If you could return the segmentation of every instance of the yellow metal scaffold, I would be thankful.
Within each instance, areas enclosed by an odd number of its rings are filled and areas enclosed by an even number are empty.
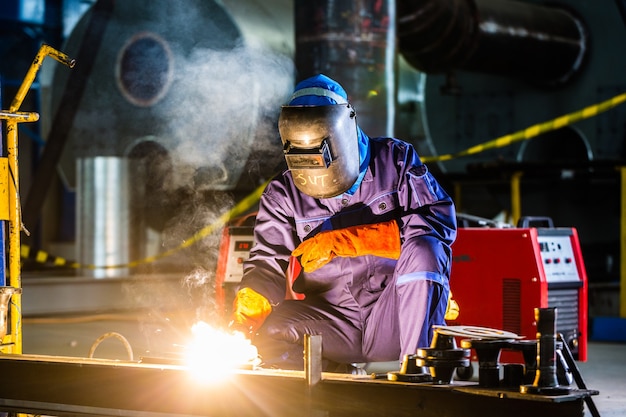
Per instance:
[[[20,250],[20,233],[23,229],[19,196],[18,155],[18,123],[27,122],[36,122],[39,118],[39,114],[34,112],[20,112],[19,109],[34,80],[46,56],[50,56],[59,62],[72,68],[76,62],[65,54],[43,43],[40,48],[14,98],[8,111],[0,111],[0,119],[6,120],[6,141],[7,145],[6,156],[0,157],[0,220],[8,220],[8,266],[3,266],[8,273],[8,285],[0,288],[0,324],[5,324],[0,349],[4,353],[22,353],[21,320],[21,285]],[[6,329],[6,322],[10,322],[10,329]]]

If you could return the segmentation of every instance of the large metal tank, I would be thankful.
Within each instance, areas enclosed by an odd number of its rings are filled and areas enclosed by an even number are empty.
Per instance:
[[[67,187],[76,191],[77,209],[76,249],[78,262],[85,265],[121,265],[174,248],[215,219],[232,205],[232,197],[221,199],[220,194],[232,191],[244,193],[263,182],[280,155],[280,143],[273,121],[293,86],[293,19],[290,1],[273,1],[271,7],[259,1],[154,0],[122,1],[99,0],[82,16],[62,49],[70,56],[87,55],[94,59],[77,103],[60,165]],[[52,107],[55,115],[65,91],[73,86],[72,72],[56,71],[53,84]],[[80,273],[102,277],[126,275],[128,268],[87,268]],[[163,268],[172,263],[203,263],[204,259],[178,259],[174,256],[161,262]],[[208,260],[217,251],[206,251]],[[57,113],[57,122],[65,116]]]

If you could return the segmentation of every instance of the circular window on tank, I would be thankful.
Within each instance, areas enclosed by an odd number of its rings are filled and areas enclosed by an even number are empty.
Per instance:
[[[122,48],[118,56],[116,68],[116,81],[121,92],[126,99],[137,106],[147,107],[155,104],[166,94],[172,80],[173,67],[171,50],[165,40],[153,33],[147,32],[141,32],[132,37]]]

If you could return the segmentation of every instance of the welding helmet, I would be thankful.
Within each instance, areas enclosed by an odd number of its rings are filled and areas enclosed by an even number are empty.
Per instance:
[[[303,193],[316,198],[331,198],[346,192],[358,179],[360,170],[359,143],[355,109],[348,103],[347,95],[341,86],[324,75],[317,75],[298,84],[288,105],[282,107],[278,125],[286,161],[296,186]]]

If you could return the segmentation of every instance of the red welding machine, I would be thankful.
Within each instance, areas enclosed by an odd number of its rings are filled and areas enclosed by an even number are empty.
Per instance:
[[[512,332],[532,340],[536,338],[537,330],[534,313],[535,308],[555,307],[557,312],[556,331],[562,335],[576,359],[587,361],[587,278],[576,229],[570,228],[469,228],[459,228],[457,239],[453,245],[453,264],[450,283],[454,298],[460,306],[460,316],[450,325],[483,326]],[[502,352],[502,362],[511,362],[512,352]]]

